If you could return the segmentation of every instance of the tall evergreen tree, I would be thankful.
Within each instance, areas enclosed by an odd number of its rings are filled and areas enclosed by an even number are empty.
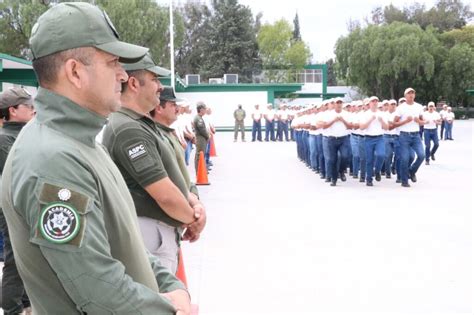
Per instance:
[[[299,19],[298,14],[297,12],[293,21],[294,26],[293,31],[293,40],[296,41],[300,41],[302,40],[300,30]]]

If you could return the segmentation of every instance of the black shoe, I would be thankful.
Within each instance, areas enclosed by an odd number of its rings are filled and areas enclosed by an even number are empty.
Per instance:
[[[373,183],[370,181],[369,181],[365,184],[368,186],[373,186]]]
[[[346,177],[344,173],[341,173],[340,176],[341,181],[345,182],[346,181]]]
[[[391,172],[394,176],[396,173],[396,169],[393,167],[392,166]]]
[[[355,174],[351,176],[355,179],[359,178],[358,177],[358,176],[359,175]]]
[[[391,174],[389,173],[387,173],[386,176],[387,179],[391,179]]]
[[[359,180],[359,182],[365,182],[365,178],[361,177]]]
[[[411,181],[413,182],[417,182],[417,179],[415,173],[411,173],[410,176]]]
[[[336,186],[336,181],[331,181],[330,187],[331,186]]]
[[[404,187],[411,187],[409,183],[402,183],[401,186]]]
[[[385,171],[381,171],[381,175],[385,175]]]
[[[351,170],[349,173],[349,176],[353,176],[353,172]]]
[[[425,165],[430,165],[430,164],[429,160],[426,160],[425,163]]]
[[[317,169],[314,170],[316,174],[319,174],[321,172]]]
[[[397,178],[396,183],[401,183],[401,179]]]
[[[435,155],[433,154],[431,154],[431,160],[434,161],[435,161]]]
[[[321,179],[325,179],[325,175],[321,174],[320,173],[320,177]]]
[[[375,176],[375,180],[379,182],[380,180],[381,182],[381,174],[380,173],[376,173]]]
[[[325,181],[326,182],[331,182],[331,179],[330,178],[326,178]]]

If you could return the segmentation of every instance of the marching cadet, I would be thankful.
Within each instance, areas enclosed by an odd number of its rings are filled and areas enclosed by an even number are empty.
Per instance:
[[[399,173],[400,159],[399,132],[398,128],[393,125],[394,121],[397,104],[396,100],[392,99],[388,101],[389,107],[387,112],[387,121],[389,126],[388,130],[385,130],[384,138],[385,142],[385,168],[386,178],[390,179],[392,174],[397,173],[397,178]]]
[[[408,178],[410,178],[412,182],[416,182],[417,180],[416,174],[425,157],[425,155],[419,134],[419,126],[425,123],[422,118],[423,114],[423,109],[421,105],[415,102],[415,90],[412,88],[407,88],[404,93],[406,101],[397,108],[394,121],[400,123],[399,129],[400,133],[399,139],[400,143],[401,161],[400,174],[403,187],[409,187]],[[410,161],[411,149],[416,153],[416,159],[414,163],[409,163]]]
[[[274,113],[272,104],[268,104],[266,112],[264,113],[265,125],[265,141],[267,142],[271,140],[271,141],[275,141],[275,130],[274,125],[275,111]]]
[[[445,116],[447,112],[448,105],[444,104],[442,107],[442,109],[439,114],[440,114],[442,120],[440,134],[440,138],[441,140],[445,139],[445,134],[444,134],[446,127]]]
[[[353,179],[357,179],[359,175],[359,170],[361,170],[361,161],[360,157],[359,146],[360,138],[363,137],[363,133],[359,127],[359,113],[362,109],[363,104],[361,100],[354,102],[355,107],[353,111],[350,116],[350,120],[352,128],[350,138],[351,147],[352,151],[352,159]]]
[[[366,164],[367,175],[366,176],[366,186],[373,186],[374,167],[375,169],[375,177],[376,181],[381,181],[381,175],[382,165],[385,158],[385,145],[383,136],[384,130],[388,129],[388,125],[385,119],[385,115],[378,108],[378,99],[375,95],[369,98],[369,109],[365,114],[360,123],[360,128],[365,131]]]
[[[424,126],[424,131],[425,153],[425,164],[429,166],[430,158],[434,161],[435,159],[435,154],[439,146],[439,141],[437,131],[437,126],[441,124],[441,117],[439,113],[435,111],[435,106],[434,102],[428,102],[428,111],[423,113],[423,120],[427,122]],[[431,150],[431,141],[433,141],[433,147]]]
[[[285,138],[285,141],[289,141],[288,134],[288,120],[289,118],[286,104],[280,104],[280,109],[277,115],[278,115],[279,123],[279,131],[277,132],[278,136],[278,141],[283,141],[283,134]]]
[[[445,126],[445,140],[453,140],[452,136],[452,132],[453,124],[455,117],[454,113],[452,112],[452,108],[448,106],[447,109],[447,111],[444,119],[446,123]]]
[[[346,177],[343,171],[346,169],[349,156],[349,151],[350,143],[348,135],[351,128],[350,118],[347,112],[342,110],[343,101],[340,97],[334,100],[334,110],[329,112],[324,118],[323,128],[327,130],[327,143],[329,156],[328,157],[328,162],[331,182],[331,186],[336,186],[338,175],[342,181],[346,181]],[[338,166],[338,157],[340,158],[339,168]]]
[[[158,259],[147,252],[140,234],[133,200],[121,174],[103,147],[94,139],[105,124],[109,115],[119,109],[121,84],[129,79],[119,61],[132,63],[141,59],[147,52],[146,48],[119,41],[118,33],[104,11],[88,3],[70,2],[55,5],[42,14],[32,29],[30,41],[34,69],[40,85],[35,101],[36,117],[24,128],[11,149],[3,170],[2,200],[17,265],[35,314],[102,314],[106,312],[118,314],[190,314],[190,297],[183,284],[167,269],[161,266]],[[132,158],[145,157],[147,152],[138,144],[125,152]]]

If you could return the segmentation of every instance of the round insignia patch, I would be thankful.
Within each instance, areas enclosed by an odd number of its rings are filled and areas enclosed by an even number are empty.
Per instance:
[[[71,194],[70,190],[64,188],[60,190],[59,190],[58,194],[58,198],[63,201],[66,201],[70,199],[71,195]]]
[[[42,211],[39,222],[41,232],[44,238],[55,243],[66,243],[72,240],[78,234],[80,227],[79,217],[75,209],[69,205],[61,203],[54,203],[46,206]]]

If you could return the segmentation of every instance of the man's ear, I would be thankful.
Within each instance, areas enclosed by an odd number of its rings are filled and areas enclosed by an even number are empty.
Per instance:
[[[88,75],[87,70],[85,65],[78,61],[74,59],[70,59],[65,62],[62,68],[66,79],[74,86],[78,89],[83,88],[85,84],[88,80]]]

